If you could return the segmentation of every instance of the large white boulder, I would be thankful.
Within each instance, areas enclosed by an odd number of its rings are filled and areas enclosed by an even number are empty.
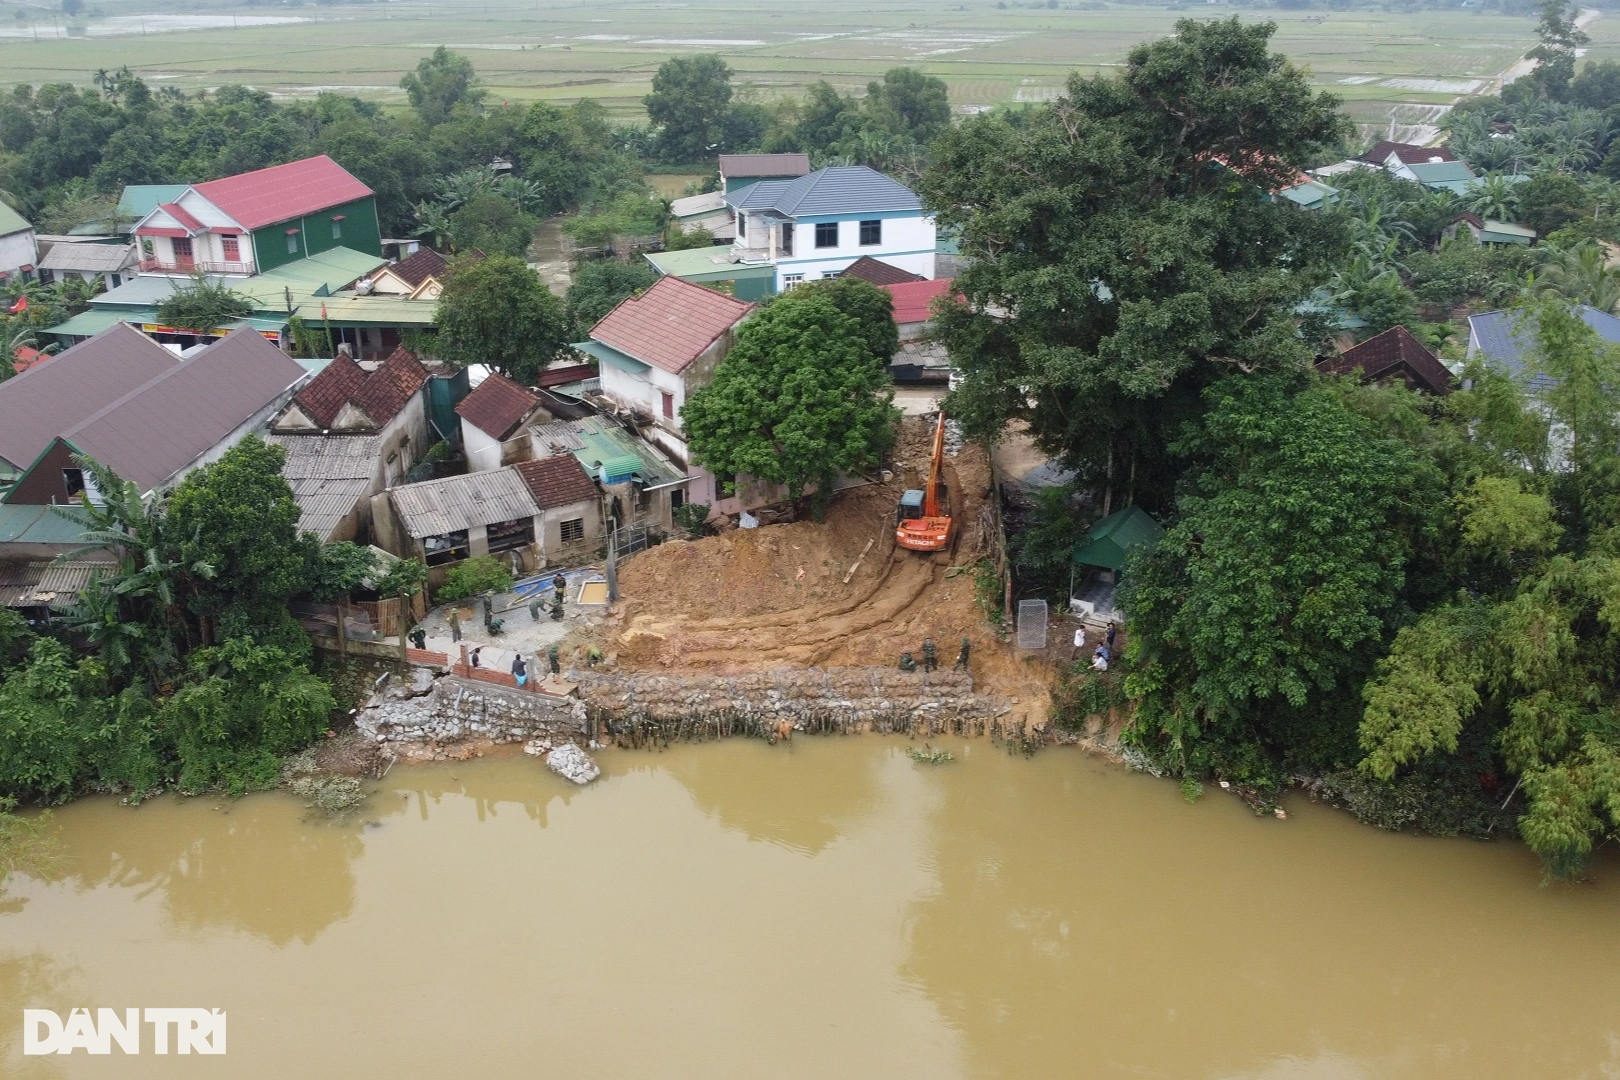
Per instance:
[[[547,765],[555,772],[574,783],[582,785],[587,784],[600,776],[600,770],[596,763],[581,749],[574,743],[570,742],[554,748],[547,757]]]

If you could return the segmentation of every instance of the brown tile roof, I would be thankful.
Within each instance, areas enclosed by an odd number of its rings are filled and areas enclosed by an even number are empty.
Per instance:
[[[548,369],[540,373],[537,382],[539,388],[544,389],[595,378],[598,374],[598,367],[594,364],[581,364]]]
[[[294,401],[319,428],[330,428],[342,409],[366,383],[367,375],[350,356],[340,353],[295,395]]]
[[[105,464],[147,492],[175,476],[303,379],[306,370],[251,328],[234,331],[63,433],[62,438],[77,450]],[[40,369],[48,372],[54,363]]]
[[[364,385],[355,393],[353,400],[379,425],[387,425],[421,389],[428,379],[427,368],[408,350],[400,346],[377,368],[365,377]]]
[[[444,256],[431,248],[423,247],[402,261],[385,268],[414,288],[430,277],[442,278],[447,262]]]
[[[808,153],[776,153],[772,154],[721,154],[718,160],[719,171],[727,178],[776,178],[805,176],[811,171]]]
[[[841,276],[858,278],[879,286],[908,283],[926,280],[921,276],[883,262],[869,255],[863,255],[842,272]]]
[[[557,508],[592,500],[598,495],[595,484],[577,459],[570,454],[562,454],[523,462],[514,465],[538,506],[544,509]]]
[[[520,423],[541,402],[538,396],[500,373],[492,373],[455,407],[457,414],[494,439],[505,440]]]
[[[37,364],[0,384],[0,457],[20,469],[27,469],[56,436],[164,372],[180,365],[179,357],[128,325],[120,323],[58,354],[47,363]]]
[[[1317,370],[1330,374],[1347,374],[1358,370],[1364,382],[1399,377],[1415,389],[1442,396],[1451,392],[1451,374],[1435,355],[1414,338],[1404,326],[1396,326],[1347,350],[1339,356],[1322,361],[1317,366]]]
[[[641,295],[625,299],[591,329],[589,337],[645,363],[679,375],[719,337],[746,316],[755,306],[672,276],[664,276]]]
[[[1398,154],[1401,161],[1405,164],[1425,163],[1435,159],[1448,162],[1457,160],[1449,149],[1442,147],[1427,147],[1384,140],[1380,140],[1359,160],[1382,166],[1392,152]]]
[[[368,373],[348,355],[341,353],[298,392],[293,400],[319,429],[331,428],[347,404],[351,402],[363,410],[379,427],[391,421],[427,380],[428,372],[419,360],[405,348],[399,347],[378,368]]]

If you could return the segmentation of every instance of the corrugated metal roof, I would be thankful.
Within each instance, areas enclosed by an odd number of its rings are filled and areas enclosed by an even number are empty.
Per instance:
[[[124,321],[141,321],[142,312],[130,310],[98,310],[92,309],[73,316],[66,321],[40,332],[61,336],[78,337],[88,337],[97,335]]]
[[[477,525],[485,525],[535,516],[539,510],[522,478],[513,467],[503,468],[390,488],[389,495],[397,515],[409,535],[416,539],[464,530]]]
[[[0,236],[8,235],[13,233],[27,230],[32,228],[31,224],[18,213],[0,200]]]
[[[706,247],[645,254],[645,258],[659,273],[695,282],[737,280],[756,277],[774,281],[776,271],[773,265],[767,263],[745,264],[736,261],[729,247]]]
[[[166,372],[179,368],[181,362],[175,355],[131,327],[116,324],[59,354],[49,363],[38,365],[0,384],[0,457],[21,469],[27,469],[54,439],[101,409]]]
[[[49,506],[33,504],[0,504],[0,543],[67,545],[78,544],[86,526],[61,513],[65,508],[54,510]]]
[[[687,477],[666,457],[649,444],[602,417],[592,416],[572,421],[555,421],[531,426],[529,430],[538,452],[548,454],[571,453],[592,477],[605,484],[619,483],[632,480],[650,488],[682,481]]]
[[[281,474],[290,481],[296,479],[371,479],[379,470],[382,436],[374,435],[269,435],[265,440],[268,444],[282,447],[287,453]]]
[[[250,230],[289,220],[371,195],[372,190],[325,155],[318,156],[194,185],[194,189],[244,227]]]
[[[364,296],[344,294],[334,296],[299,299],[295,293],[299,313],[306,321],[317,322],[324,320],[335,326],[431,327],[435,325],[437,301],[393,295],[375,294]]]
[[[126,185],[121,192],[117,205],[117,215],[121,221],[134,221],[144,217],[160,204],[173,202],[187,189],[186,184],[151,184],[147,185]]]
[[[324,542],[328,542],[339,525],[354,512],[358,503],[370,493],[370,479],[289,479],[289,484],[300,510],[298,530],[312,532]]]
[[[130,246],[81,242],[60,242],[55,244],[39,263],[39,269],[103,273],[119,271],[136,261],[134,253]]]
[[[727,195],[728,204],[740,209],[771,210],[788,217],[845,215],[920,210],[922,202],[911,189],[867,166],[837,166],[822,169],[791,181],[763,181]]]
[[[98,571],[107,572],[115,568],[110,562],[83,561],[57,562],[50,560],[0,562],[0,605],[13,608],[39,606],[64,607],[77,603],[77,594],[87,586],[93,574]]]
[[[62,434],[64,439],[81,452],[108,466],[147,492],[166,481],[306,377],[302,367],[253,330],[235,330]]]

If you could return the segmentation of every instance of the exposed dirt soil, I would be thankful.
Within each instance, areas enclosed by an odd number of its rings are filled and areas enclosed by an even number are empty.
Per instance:
[[[834,499],[824,523],[801,521],[663,545],[630,560],[619,573],[622,600],[602,629],[603,647],[623,669],[728,673],[782,666],[897,665],[902,652],[910,651],[920,664],[923,639],[933,637],[942,667],[952,665],[964,636],[972,643],[970,668],[979,690],[1014,701],[1014,715],[1031,724],[1046,719],[1050,666],[1022,661],[998,636],[976,600],[972,566],[988,551],[990,464],[983,449],[970,444],[946,460],[947,494],[958,535],[953,553],[932,556],[898,548],[894,541],[895,510],[902,490],[921,487],[926,478],[932,426],[919,418],[906,418],[894,456],[896,474],[891,481],[847,490]]]

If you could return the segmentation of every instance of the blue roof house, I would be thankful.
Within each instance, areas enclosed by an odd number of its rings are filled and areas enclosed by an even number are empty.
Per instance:
[[[793,179],[764,179],[726,193],[725,201],[735,211],[737,232],[730,256],[740,265],[775,266],[775,291],[786,290],[801,282],[837,276],[864,255],[929,279],[935,278],[936,232],[933,217],[925,212],[917,193],[882,173],[865,166],[841,166],[821,169]]]
[[[1536,347],[1537,328],[1534,316],[1511,310],[1499,310],[1470,316],[1468,345],[1466,355],[1471,360],[1480,355],[1500,366],[1516,379],[1523,381],[1528,392],[1534,396],[1552,388],[1553,382],[1543,374],[1529,375],[1531,357]],[[1620,345],[1620,319],[1588,305],[1580,305],[1577,310],[1581,317],[1605,341]]]

